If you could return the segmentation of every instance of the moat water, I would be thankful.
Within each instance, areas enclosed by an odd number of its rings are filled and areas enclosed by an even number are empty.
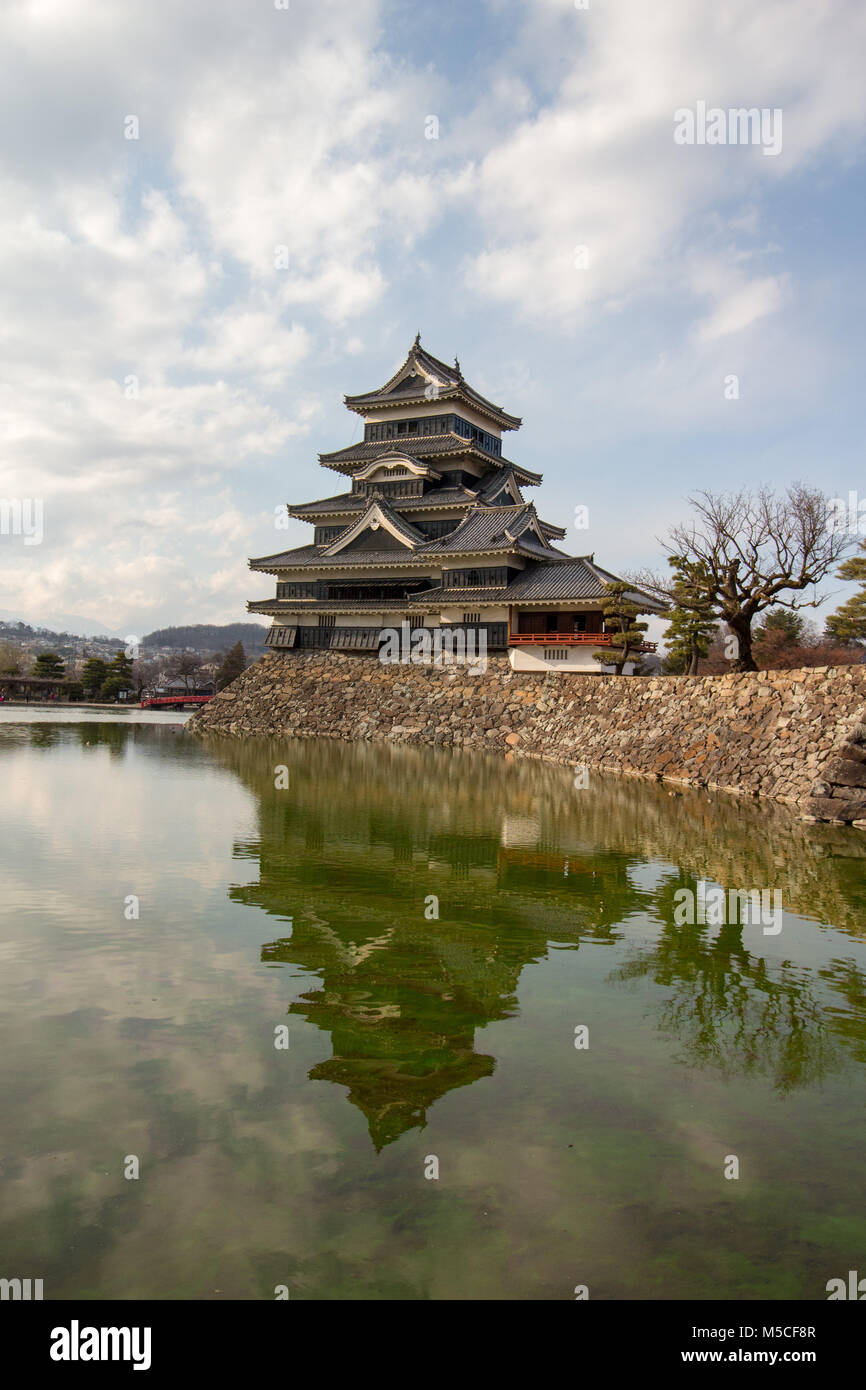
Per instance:
[[[594,775],[583,788],[568,769],[449,752],[323,742],[198,741],[174,718],[62,721],[0,710],[2,907],[0,934],[0,1276],[43,1278],[45,1298],[272,1299],[280,1285],[295,1299],[571,1299],[582,1284],[592,1299],[826,1299],[827,1281],[866,1267],[862,1166],[866,1132],[866,838],[838,828],[805,825],[777,808]],[[675,904],[699,883],[781,892],[782,926],[678,924]]]

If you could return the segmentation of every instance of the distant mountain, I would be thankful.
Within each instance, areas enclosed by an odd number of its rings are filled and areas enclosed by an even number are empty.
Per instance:
[[[256,655],[264,651],[264,641],[268,628],[262,624],[238,622],[224,625],[188,625],[155,630],[141,639],[142,647],[155,647],[192,648],[198,652],[214,652],[228,650],[239,641],[243,643],[246,655]]]
[[[0,610],[0,621],[13,622],[21,622],[30,627],[44,629],[55,633],[81,637],[94,636],[117,638],[124,640],[126,635],[111,629],[94,619],[77,615],[71,615],[59,613],[46,613],[36,616],[30,615],[26,617],[17,612]]]
[[[59,650],[85,642],[91,642],[106,646],[123,647],[125,639],[95,634],[83,637],[78,633],[66,630],[60,631],[42,624],[31,624],[18,620],[7,620],[0,618],[0,639],[14,642],[30,642],[37,640],[42,643],[52,645]]]

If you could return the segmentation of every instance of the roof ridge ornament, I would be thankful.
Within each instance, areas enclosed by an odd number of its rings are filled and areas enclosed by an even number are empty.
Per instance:
[[[413,348],[417,349],[421,347],[420,336],[420,330],[416,335],[413,344]]]

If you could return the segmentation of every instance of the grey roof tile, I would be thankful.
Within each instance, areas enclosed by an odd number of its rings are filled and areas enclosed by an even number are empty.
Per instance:
[[[618,577],[606,571],[600,571],[590,557],[574,557],[563,560],[550,561],[529,566],[508,587],[511,601],[554,599],[601,599],[605,595],[605,582],[619,582]],[[636,590],[633,596],[641,601],[650,598]],[[653,606],[658,607],[657,601],[652,600]]]
[[[520,428],[521,418],[512,416],[478,392],[465,380],[457,362],[452,367],[420,347],[420,342],[416,339],[401,367],[383,386],[357,395],[347,395],[343,398],[349,409],[409,399],[424,399],[428,380],[427,373],[440,383],[440,397],[458,395],[500,419],[505,428]]]
[[[325,552],[326,547],[306,546],[273,555],[254,559],[249,562],[251,569],[269,572],[284,569],[306,568],[327,570],[349,566],[363,569],[400,566],[414,568],[424,562],[429,569],[429,562],[425,559],[424,546],[414,550],[357,551],[348,550],[329,557]]]
[[[411,606],[429,607],[434,606],[458,606],[479,602],[497,604],[510,603],[510,589],[489,587],[471,589],[447,588],[440,587],[410,596],[406,602]]]
[[[353,510],[361,508],[366,500],[362,494],[347,492],[336,495],[299,504],[287,504],[287,509],[292,515],[314,514],[318,512],[326,513],[330,511]]]
[[[424,460],[432,456],[444,455],[473,454],[488,465],[492,457],[475,442],[455,433],[424,436],[413,436],[397,441],[363,441],[339,450],[318,454],[319,460],[323,465],[341,470],[344,466],[356,462],[368,462],[381,455],[393,452],[396,443],[411,443],[412,456]],[[519,480],[525,484],[534,485],[541,482],[542,476],[500,457],[496,464],[514,471]]]
[[[471,505],[477,501],[477,492],[462,486],[436,488],[419,497],[397,498],[385,494],[396,511],[402,512],[420,509],[458,505]],[[334,496],[300,504],[287,504],[288,513],[296,516],[326,514],[343,511],[361,511],[365,509],[368,501],[367,494],[346,492]]]
[[[341,545],[346,535],[359,527],[358,535],[365,534],[363,524],[368,514],[378,508],[382,516],[393,526],[399,537],[407,541],[414,549],[427,540],[426,535],[399,513],[383,495],[373,491],[367,495],[365,512],[351,520],[341,533],[326,544],[324,551],[327,556],[339,553],[334,548]]]
[[[513,551],[518,544],[533,549],[537,548],[540,554],[551,553],[530,529],[538,519],[532,503],[509,506],[473,507],[455,530],[445,537],[430,542],[423,548],[429,554],[471,553],[478,550],[492,550]]]
[[[249,601],[246,608],[250,612],[268,612],[315,613],[324,612],[328,613],[355,612],[403,611],[408,609],[411,601],[405,597],[398,598],[382,598],[377,600],[295,599],[269,599]]]
[[[421,596],[414,596],[409,603],[438,601],[456,604],[484,602],[496,604],[541,601],[584,600],[603,599],[605,592],[605,582],[618,581],[618,577],[599,569],[589,557],[569,557],[530,563],[507,587],[463,589],[440,587]],[[642,602],[650,598],[635,589],[633,597]],[[654,607],[660,608],[656,600],[652,600]]]
[[[253,558],[249,562],[250,568],[266,570],[273,568],[286,568],[321,561],[322,548],[309,543],[308,545],[266,556]]]
[[[509,465],[499,469],[493,469],[482,479],[478,494],[481,501],[489,505],[507,489],[509,478],[513,481],[521,498],[519,483],[514,468]]]

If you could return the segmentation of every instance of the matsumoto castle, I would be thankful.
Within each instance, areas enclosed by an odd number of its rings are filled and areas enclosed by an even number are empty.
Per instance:
[[[314,526],[311,544],[249,561],[252,569],[276,575],[276,597],[248,603],[248,611],[273,616],[266,644],[274,649],[322,649],[376,653],[388,632],[440,629],[439,638],[472,637],[489,651],[507,651],[512,668],[598,672],[606,669],[592,654],[609,646],[601,606],[606,584],[618,579],[588,556],[570,557],[553,543],[565,537],[565,529],[541,519],[523,492],[543,479],[503,456],[503,433],[520,428],[522,421],[480,395],[464,380],[458,362],[451,367],[424,351],[417,337],[403,365],[381,388],[345,398],[346,407],[364,418],[363,442],[318,457],[322,466],[344,476],[343,490],[320,500],[288,505],[288,514]],[[641,608],[657,612],[661,605],[641,592]]]

